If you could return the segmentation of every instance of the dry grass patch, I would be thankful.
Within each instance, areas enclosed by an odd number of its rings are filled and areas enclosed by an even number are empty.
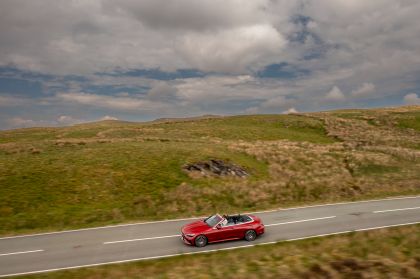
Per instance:
[[[217,211],[226,213],[282,207],[290,205],[383,197],[393,195],[420,194],[420,132],[415,129],[420,122],[420,106],[396,109],[372,110],[351,110],[293,115],[258,115],[163,121],[140,123],[105,121],[60,128],[34,128],[0,132],[0,229],[0,234],[12,234],[19,232],[65,229],[132,221],[204,215]],[[251,174],[245,178],[188,175],[182,168],[185,164],[208,160],[212,158],[220,159],[243,167]]]
[[[345,143],[337,143],[330,145],[323,145],[307,143],[300,143],[285,141],[272,142],[240,143],[232,143],[230,147],[234,150],[245,152],[269,164],[270,179],[251,188],[261,192],[260,196],[268,196],[269,202],[273,203],[278,202],[328,200],[353,199],[358,197],[397,192],[418,192],[420,188],[420,183],[410,183],[404,184],[399,182],[412,180],[418,182],[420,164],[416,161],[408,160],[373,149],[354,149],[347,147]],[[397,189],[396,184],[402,188]]]

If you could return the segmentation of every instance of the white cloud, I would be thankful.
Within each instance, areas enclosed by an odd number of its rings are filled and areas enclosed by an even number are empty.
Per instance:
[[[331,46],[322,58],[313,62],[309,67],[319,69],[350,69],[354,70],[354,75],[346,81],[349,88],[354,88],[363,83],[367,78],[375,87],[376,91],[375,98],[384,98],[388,95],[394,94],[404,87],[417,82],[420,62],[420,37],[415,35],[419,33],[418,14],[420,10],[420,2],[405,0],[373,0],[369,1],[357,0],[350,1],[342,0],[327,0],[321,1],[309,0],[303,7],[303,13],[311,18],[318,25],[310,30]]]
[[[215,71],[237,73],[245,72],[250,69],[258,69],[267,64],[274,63],[280,60],[282,52],[286,44],[286,42],[282,35],[272,26],[268,24],[260,24],[256,25],[241,26],[236,28],[222,30],[211,34],[205,33],[190,33],[185,35],[176,46],[178,50],[189,64],[206,71]]]
[[[79,119],[77,119],[71,116],[66,115],[62,115],[57,118],[57,124],[62,125],[69,125],[81,123],[86,122],[86,121]]]
[[[266,100],[262,102],[257,106],[253,106],[246,109],[245,110],[244,112],[247,113],[257,114],[258,113],[280,113],[280,112],[284,113],[285,112],[284,108],[289,107],[289,111],[290,109],[295,110],[295,108],[290,108],[292,106],[296,103],[296,100],[285,96],[277,96]]]
[[[267,100],[261,103],[260,106],[261,109],[278,109],[293,105],[296,101],[296,100],[283,96],[279,96]]]
[[[175,0],[170,2],[159,0],[122,0],[61,1],[51,0],[35,1],[5,0],[0,2],[0,30],[2,37],[0,48],[0,65],[16,65],[21,68],[57,74],[81,74],[135,68],[159,68],[163,69],[194,68],[208,70],[240,72],[254,70],[269,63],[288,62],[300,64],[314,71],[328,68],[336,70],[355,69],[354,84],[361,84],[366,77],[378,87],[378,81],[390,76],[400,76],[418,69],[420,60],[418,15],[420,11],[420,2],[407,0],[323,0],[272,1],[266,0],[247,1],[231,0]],[[316,39],[306,36],[303,45],[286,41],[293,33],[303,30],[291,21],[298,13],[311,19],[307,24],[308,30],[316,35]],[[314,62],[302,60],[302,55],[316,47],[327,52]],[[321,41],[323,45],[317,46],[317,41]]]
[[[6,120],[6,122],[9,127],[14,128],[20,128],[37,127],[54,126],[58,123],[56,121],[38,120],[28,119],[20,117],[14,117]]]
[[[10,96],[11,95],[1,96],[0,94],[0,107],[13,107],[18,106],[27,105],[31,103],[29,99],[25,98]]]
[[[289,108],[289,109],[282,112],[284,114],[294,114],[299,112],[293,107],[291,108]]]
[[[107,120],[120,120],[116,117],[114,117],[112,116],[107,115],[99,119],[100,121]]]
[[[420,66],[420,28],[419,20],[420,2],[412,0],[295,0],[258,0],[252,1],[224,0],[140,0],[38,1],[4,0],[0,2],[0,67],[16,66],[22,69],[54,74],[54,78],[42,83],[50,90],[44,95],[38,96],[27,94],[13,95],[0,92],[0,107],[16,108],[13,113],[0,111],[2,120],[18,116],[23,120],[37,119],[41,111],[57,122],[57,115],[76,115],[88,119],[96,119],[98,115],[117,115],[123,118],[127,112],[132,119],[168,115],[180,116],[209,113],[230,114],[245,112],[280,112],[298,105],[299,111],[314,110],[350,105],[366,107],[393,100],[404,92],[415,91],[419,84]],[[188,68],[215,72],[203,77],[179,79],[164,81],[135,76],[118,76],[124,70],[154,68],[166,71]],[[257,75],[266,65],[285,62],[288,69],[301,69],[304,74],[291,78],[261,78]],[[104,95],[98,90],[93,93],[82,93],[110,85],[115,89],[121,87],[121,92]],[[417,103],[418,94],[412,93],[403,98],[405,103]],[[76,79],[66,80],[65,74],[82,75],[83,81]],[[95,75],[96,72],[110,72],[116,75]]]
[[[16,65],[20,68],[56,74],[83,74],[133,68],[159,68],[167,70],[174,70],[180,68],[197,68],[203,70],[244,71],[260,66],[268,61],[281,61],[279,56],[285,44],[285,35],[292,24],[288,21],[292,11],[297,9],[299,3],[282,5],[279,10],[271,12],[270,1],[262,0],[245,2],[236,0],[209,0],[197,1],[193,0],[159,1],[144,0],[140,1],[125,0],[121,1],[94,0],[90,1],[65,1],[45,0],[41,2],[34,1],[6,0],[0,2],[0,30],[2,34],[2,43],[0,47],[0,65]],[[25,28],[17,28],[23,24]],[[282,25],[276,26],[279,21]]]
[[[17,128],[40,127],[47,127],[66,126],[83,123],[94,121],[111,120],[118,120],[118,118],[111,116],[107,115],[98,119],[89,120],[87,119],[79,119],[72,116],[66,115],[61,115],[54,119],[49,120],[45,119],[31,119],[20,117],[15,117],[7,119],[6,122],[8,128]]]
[[[415,93],[411,93],[404,96],[404,101],[406,104],[413,105],[420,105],[420,97]]]
[[[60,93],[55,96],[59,100],[97,107],[119,110],[131,110],[152,111],[156,109],[165,107],[161,103],[153,102],[136,98],[126,97],[117,97],[104,95],[84,93],[82,92],[75,93]]]
[[[335,86],[325,95],[325,99],[331,101],[343,101],[345,100],[345,96],[344,95],[340,89],[339,87]]]
[[[359,88],[353,91],[352,92],[351,94],[356,97],[361,97],[368,96],[375,91],[375,85],[371,83],[363,83]]]

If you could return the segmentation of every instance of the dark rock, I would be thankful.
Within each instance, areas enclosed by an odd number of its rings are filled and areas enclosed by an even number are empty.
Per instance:
[[[221,176],[230,176],[245,177],[249,176],[248,172],[243,168],[239,166],[232,164],[224,162],[223,160],[211,159],[212,160],[199,162],[185,165],[183,168],[186,170],[191,172],[196,171],[200,172],[204,175],[212,175],[210,174]]]

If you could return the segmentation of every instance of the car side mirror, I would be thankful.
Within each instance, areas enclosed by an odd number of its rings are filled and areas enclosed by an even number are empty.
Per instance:
[[[216,226],[216,230],[217,228],[218,230],[222,228],[221,224],[219,224]]]

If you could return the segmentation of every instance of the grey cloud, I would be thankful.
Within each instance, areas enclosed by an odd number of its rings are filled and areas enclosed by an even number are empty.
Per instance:
[[[16,117],[10,118],[5,121],[8,126],[12,128],[19,128],[36,127],[34,126],[43,127],[49,127],[60,126],[67,125],[65,126],[83,123],[91,121],[112,120],[118,120],[118,118],[112,116],[106,115],[100,118],[90,119],[82,119],[76,118],[72,116],[66,115],[61,115],[56,118],[47,120],[43,119],[32,119],[20,117]]]
[[[400,96],[418,89],[420,69],[420,2],[412,0],[304,0],[210,1],[178,0],[170,1],[98,0],[80,1],[46,0],[39,1],[3,0],[0,4],[0,66],[16,66],[23,69],[58,75],[75,74],[84,76],[86,81],[68,81],[59,77],[44,83],[51,94],[67,90],[52,97],[34,101],[16,99],[17,97],[3,93],[0,102],[3,107],[49,106],[69,109],[56,115],[79,115],[71,113],[86,107],[101,109],[101,115],[114,115],[128,111],[134,115],[151,115],[156,112],[180,116],[196,113],[241,113],[246,107],[285,110],[293,107],[299,111],[338,107],[348,105],[371,106],[376,100],[399,99],[402,103],[417,103],[419,96],[415,93],[407,94],[402,101]],[[146,68],[158,68],[163,71],[189,68],[215,73],[200,77],[161,82],[143,77],[95,75],[96,72],[114,72]],[[308,73],[294,78],[258,78],[254,74],[268,65],[285,62]],[[123,94],[105,95],[82,92],[89,85],[151,88],[147,95]],[[299,15],[309,21],[306,25],[290,21]],[[291,41],[292,34],[306,39]],[[295,103],[281,104],[285,100],[294,100]],[[25,115],[20,120],[31,120]]]
[[[200,1],[190,0],[176,0],[172,1],[160,0],[145,0],[141,1],[131,0],[115,1],[109,0],[104,2],[104,7],[107,12],[111,14],[116,13],[121,13],[125,15],[131,15],[148,27],[155,29],[174,29],[184,31],[203,31],[216,30],[222,28],[231,28],[236,26],[247,25],[260,22],[264,16],[263,7],[267,1],[263,0],[251,1],[242,1],[232,0],[228,1],[222,0],[204,0]]]
[[[37,120],[27,119],[20,117],[12,117],[14,118],[7,119],[6,122],[7,125],[12,128],[22,128],[39,126],[40,127],[50,126],[54,126],[58,123],[54,121],[42,120]]]
[[[375,85],[371,83],[363,83],[360,87],[353,91],[352,92],[351,94],[356,97],[362,97],[371,95],[375,90]]]
[[[259,67],[282,59],[279,55],[284,47],[285,27],[292,7],[282,9],[281,17],[284,24],[276,25],[279,16],[275,17],[269,8],[270,2],[262,0],[245,2],[236,0],[226,1],[124,1],[57,1],[53,0],[35,1],[6,0],[0,2],[0,30],[2,37],[0,48],[0,65],[15,65],[19,68],[56,74],[86,74],[96,72],[112,71],[117,68],[123,69],[142,68],[160,68],[166,70],[173,70],[181,68],[196,68],[207,71],[245,72],[251,68]]]
[[[147,98],[154,101],[165,101],[163,102],[173,101],[177,99],[177,90],[175,87],[171,86],[164,82],[160,82],[155,85],[155,86],[151,88],[147,95]]]
[[[418,64],[420,60],[420,37],[413,35],[420,33],[420,27],[418,14],[420,10],[420,5],[419,1],[395,0],[376,0],[368,1],[356,0],[352,1],[340,0],[330,0],[318,1],[310,0],[304,7],[304,13],[313,19],[317,26],[312,31],[325,41],[332,43],[340,47],[329,51],[325,59],[319,61],[313,66],[330,68],[337,67],[342,68],[346,67],[354,70],[353,82],[361,83],[368,77],[371,82],[375,84],[394,76],[401,77],[418,69]]]
[[[262,102],[257,106],[253,106],[246,109],[245,112],[248,113],[254,113],[252,114],[261,113],[282,113],[289,112],[293,113],[298,111],[292,106],[296,106],[297,100],[293,98],[289,97],[281,96],[277,96],[279,97],[270,98]]]
[[[0,107],[13,107],[20,106],[29,105],[33,102],[31,100],[27,98],[17,97],[9,95],[0,95]]]
[[[137,98],[129,97],[118,97],[103,95],[86,93],[82,92],[70,92],[68,93],[60,93],[55,96],[57,100],[65,101],[89,106],[106,108],[111,109],[117,110],[152,111],[158,109],[162,109],[166,106],[161,103],[145,100]]]
[[[210,34],[197,33],[185,35],[176,45],[177,50],[185,59],[188,63],[206,71],[211,71],[233,73],[247,73],[250,69],[257,70],[267,65],[281,60],[282,54],[286,44],[284,37],[274,28],[270,25],[266,24],[242,26],[237,28],[224,30]]]

